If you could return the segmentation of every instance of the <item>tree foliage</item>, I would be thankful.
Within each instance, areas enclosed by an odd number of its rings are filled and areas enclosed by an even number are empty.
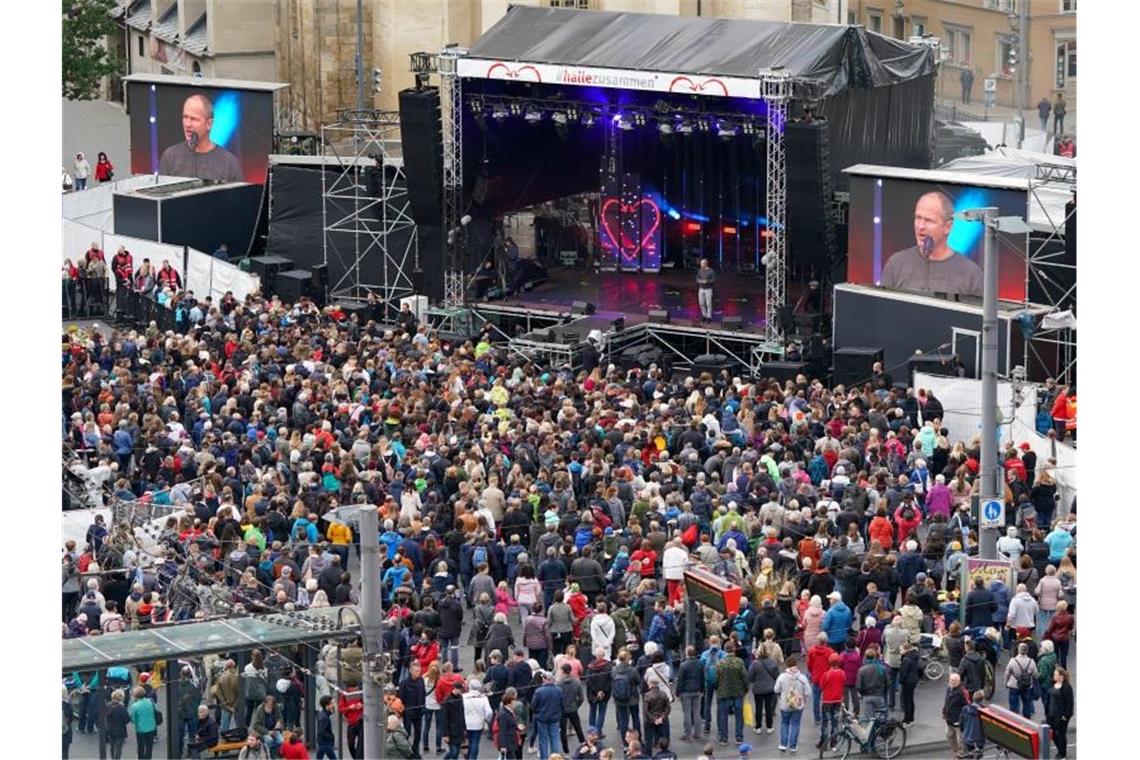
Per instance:
[[[106,48],[105,41],[107,36],[115,33],[117,27],[107,13],[116,6],[115,0],[63,0],[62,47],[62,86],[64,98],[78,100],[89,100],[98,96],[101,78],[120,72],[120,63]]]

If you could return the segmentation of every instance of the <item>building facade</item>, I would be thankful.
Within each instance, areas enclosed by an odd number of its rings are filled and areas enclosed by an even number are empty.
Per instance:
[[[1020,104],[1030,109],[1044,96],[1052,100],[1057,92],[1064,93],[1070,109],[1076,109],[1076,0],[851,0],[848,22],[861,24],[870,30],[905,40],[913,36],[931,35],[940,39],[942,61],[937,90],[940,100],[961,100],[961,74],[967,68],[973,69],[975,78],[971,101],[981,111],[985,79],[996,79],[996,105],[1012,108],[1018,106],[1017,77],[1009,65],[1011,47],[1017,48],[1021,18],[1027,18],[1026,41],[1028,60],[1019,64],[1028,67]],[[1024,9],[1018,7],[1019,1],[1028,3]]]
[[[409,54],[418,51],[437,52],[448,43],[468,46],[505,14],[510,4],[610,11],[843,24],[848,14],[848,0],[364,0],[364,65],[366,81],[366,106],[396,111],[399,91],[415,84],[409,69]],[[291,85],[278,94],[279,126],[290,129],[319,130],[321,124],[335,122],[337,109],[356,105],[355,51],[356,41],[356,0],[275,0],[273,14],[277,80]],[[373,68],[382,70],[382,83],[378,93],[373,86]]]
[[[121,0],[111,15],[117,20],[119,30],[116,38],[108,40],[108,46],[119,51],[125,63],[124,74],[139,73],[267,81],[275,77],[274,29],[272,21],[274,0]],[[122,100],[121,88],[115,80],[108,84],[108,96],[115,100]]]

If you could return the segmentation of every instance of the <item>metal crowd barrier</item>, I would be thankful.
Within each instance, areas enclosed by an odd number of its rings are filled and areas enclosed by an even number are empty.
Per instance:
[[[125,288],[118,288],[115,294],[115,316],[120,320],[133,323],[137,327],[147,327],[151,321],[155,322],[160,331],[175,330],[175,311],[159,303],[153,298],[140,292]]]
[[[73,320],[99,318],[109,316],[111,295],[105,278],[90,277],[74,279],[63,279],[61,287],[63,320]]]

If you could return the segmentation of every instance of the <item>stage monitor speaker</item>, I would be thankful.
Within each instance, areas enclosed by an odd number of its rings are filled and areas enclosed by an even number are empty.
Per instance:
[[[693,361],[691,369],[691,374],[696,377],[705,372],[710,373],[715,379],[722,371],[727,371],[731,374],[735,374],[739,366],[737,362],[724,353],[698,355]]]
[[[667,310],[655,309],[650,309],[648,312],[648,318],[650,323],[669,324],[671,320],[671,315]]]
[[[790,380],[794,381],[799,374],[803,374],[807,375],[807,364],[803,362],[776,361],[762,363],[760,374],[761,378],[774,380],[782,384]]]
[[[879,347],[855,347],[840,348],[833,353],[833,384],[846,386],[859,385],[871,381],[873,363],[883,361],[883,349]]]
[[[743,317],[738,315],[733,316],[725,316],[722,320],[722,327],[727,330],[741,330],[743,327]]]
[[[277,273],[277,294],[283,303],[290,304],[296,303],[303,297],[311,297],[311,290],[312,272],[302,269],[294,269]]]
[[[572,313],[582,315],[593,315],[596,311],[596,306],[591,302],[581,301],[577,300],[572,303]]]
[[[443,207],[442,194],[442,126],[439,91],[435,88],[426,88],[421,90],[410,89],[399,92],[400,129],[404,171],[406,179],[411,215],[417,225],[438,226],[442,224]]]
[[[326,305],[328,297],[328,268],[325,264],[310,266],[311,277],[310,289],[314,300],[318,306],[323,307]]]
[[[565,331],[561,333],[560,344],[567,345],[572,345],[578,343],[581,338],[581,334],[574,331]]]
[[[269,255],[250,258],[251,270],[260,277],[262,294],[266,296],[271,296],[277,293],[276,279],[278,274],[293,265],[292,261],[282,256]]]

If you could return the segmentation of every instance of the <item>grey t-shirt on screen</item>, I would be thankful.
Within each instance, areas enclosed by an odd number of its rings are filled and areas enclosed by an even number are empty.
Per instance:
[[[965,256],[956,254],[945,260],[939,261],[924,259],[915,246],[895,252],[888,260],[881,277],[880,284],[887,288],[925,293],[943,292],[951,295],[955,294],[982,297],[982,268]]]
[[[160,160],[160,174],[169,176],[192,177],[213,181],[242,182],[244,178],[240,164],[235,156],[223,147],[217,146],[205,153],[194,153],[185,142],[168,147],[163,153]]]

